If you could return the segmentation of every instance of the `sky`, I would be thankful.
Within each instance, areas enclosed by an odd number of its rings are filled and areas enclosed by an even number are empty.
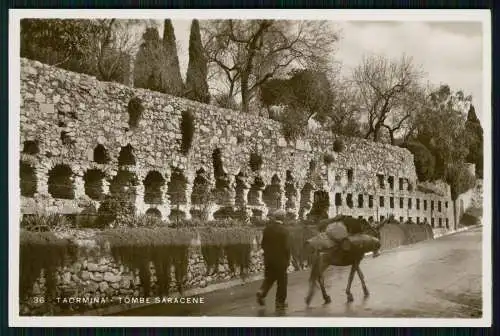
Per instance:
[[[409,56],[413,57],[415,64],[420,65],[426,74],[426,78],[432,85],[447,84],[455,91],[461,90],[467,95],[472,95],[478,117],[483,121],[481,110],[483,90],[482,85],[483,50],[482,43],[482,28],[481,23],[469,22],[446,22],[362,21],[349,21],[335,23],[341,33],[341,38],[334,58],[342,64],[341,76],[348,76],[354,67],[359,64],[364,54],[381,54],[391,58],[400,56],[404,53]],[[191,22],[187,20],[172,20],[179,49],[178,53],[182,76],[185,77],[188,61],[189,35]],[[163,27],[160,27],[160,36],[163,32]]]

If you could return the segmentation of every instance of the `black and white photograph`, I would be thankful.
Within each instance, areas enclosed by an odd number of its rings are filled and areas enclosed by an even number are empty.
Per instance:
[[[222,326],[491,326],[491,227],[491,27],[489,11],[479,10],[278,10],[15,10],[9,10],[9,219],[9,323],[13,326],[107,327]]]

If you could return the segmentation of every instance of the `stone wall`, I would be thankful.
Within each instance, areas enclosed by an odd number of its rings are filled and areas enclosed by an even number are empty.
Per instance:
[[[151,292],[146,294],[140,279],[138,269],[132,269],[114,259],[109,247],[98,243],[97,236],[100,231],[88,230],[74,230],[70,232],[57,234],[62,238],[68,238],[79,248],[75,259],[68,260],[65,266],[57,269],[56,278],[56,291],[54,297],[47,296],[46,277],[44,270],[34,284],[32,292],[28,299],[20,304],[20,315],[52,315],[56,314],[81,313],[94,309],[128,303],[133,299],[161,297],[166,296],[159,294],[155,267],[153,263],[145,260],[144,264],[148,266],[150,272]],[[185,277],[176,277],[175,268],[171,268],[170,294],[178,294],[178,286],[177,279],[181,280],[183,289],[203,288],[211,284],[241,278],[240,270],[231,271],[226,257],[224,255],[213,271],[207,272],[207,267],[202,253],[199,239],[194,239],[189,249],[189,256],[187,273]],[[257,274],[263,272],[262,251],[255,238],[252,247],[250,265],[246,275]],[[84,298],[90,301],[85,303]]]
[[[207,208],[209,219],[221,207],[248,208],[256,216],[265,217],[270,208],[284,208],[296,217],[307,215],[320,195],[317,191],[323,191],[329,200],[328,215],[347,214],[380,220],[392,214],[398,219],[432,222],[436,226],[452,221],[449,190],[441,194],[419,191],[412,154],[405,149],[355,138],[343,138],[316,131],[297,141],[287,142],[280,131],[280,125],[272,120],[228,110],[142,89],[136,89],[115,83],[100,82],[90,76],[66,71],[26,59],[21,59],[21,96],[20,119],[21,163],[21,213],[45,212],[78,213],[91,204],[98,207],[102,195],[113,192],[114,188],[129,188],[129,177],[134,176],[139,183],[132,188],[138,213],[153,211],[166,220],[174,213],[189,218],[196,215],[195,191],[201,181],[222,191],[215,205]],[[186,110],[194,114],[194,136],[191,149],[186,156],[181,152],[182,134],[180,124]],[[129,109],[136,101],[139,97],[144,111],[136,126],[129,124]],[[252,170],[249,163],[252,154],[259,155],[263,162],[260,168]],[[341,138],[346,148],[338,153],[334,151],[334,142]],[[220,159],[218,176],[214,176],[214,158],[218,155]]]

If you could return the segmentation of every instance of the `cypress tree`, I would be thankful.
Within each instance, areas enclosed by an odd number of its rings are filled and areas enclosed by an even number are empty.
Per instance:
[[[205,103],[209,102],[210,98],[207,81],[207,61],[202,47],[200,29],[198,20],[194,19],[192,22],[190,35],[189,54],[189,61],[186,79],[186,97],[190,99]]]
[[[147,28],[143,36],[143,42],[141,45],[136,57],[134,67],[134,87],[143,88],[156,91],[162,91],[161,65],[163,60],[163,55],[161,41],[157,28]]]
[[[468,143],[469,151],[467,158],[467,162],[474,163],[476,166],[476,176],[482,179],[483,175],[483,130],[481,126],[480,122],[475,112],[475,109],[473,105],[471,105],[468,112],[467,119],[465,126],[467,135],[469,139]]]
[[[164,64],[162,73],[163,79],[163,91],[166,93],[177,96],[181,96],[184,91],[184,84],[182,80],[177,52],[176,41],[174,30],[170,19],[166,19],[164,22],[163,49],[164,49]]]

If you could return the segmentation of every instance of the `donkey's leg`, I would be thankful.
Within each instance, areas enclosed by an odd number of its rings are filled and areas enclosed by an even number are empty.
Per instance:
[[[321,261],[319,267],[318,281],[322,294],[324,300],[326,304],[330,303],[331,302],[331,298],[330,297],[326,291],[324,280],[324,275],[325,271],[329,268],[329,263],[325,260],[321,259]]]
[[[360,263],[357,263],[356,268],[356,270],[361,282],[365,298],[366,296],[367,298],[370,294],[368,288],[367,288],[364,276],[360,268]]]
[[[353,301],[353,297],[351,291],[351,286],[353,281],[355,270],[356,272],[356,266],[352,264],[351,269],[349,275],[347,287],[346,289],[347,299],[348,302],[352,302]]]
[[[325,304],[327,304],[331,303],[331,298],[326,291],[324,280],[324,276],[325,275],[321,274],[318,280],[320,285],[320,288],[322,292],[322,294]]]
[[[319,252],[313,260],[311,270],[310,269],[309,286],[308,293],[305,300],[306,304],[309,305],[314,295],[316,287],[316,282],[320,280],[319,279],[320,273],[319,274],[321,263],[321,254],[320,256]]]

